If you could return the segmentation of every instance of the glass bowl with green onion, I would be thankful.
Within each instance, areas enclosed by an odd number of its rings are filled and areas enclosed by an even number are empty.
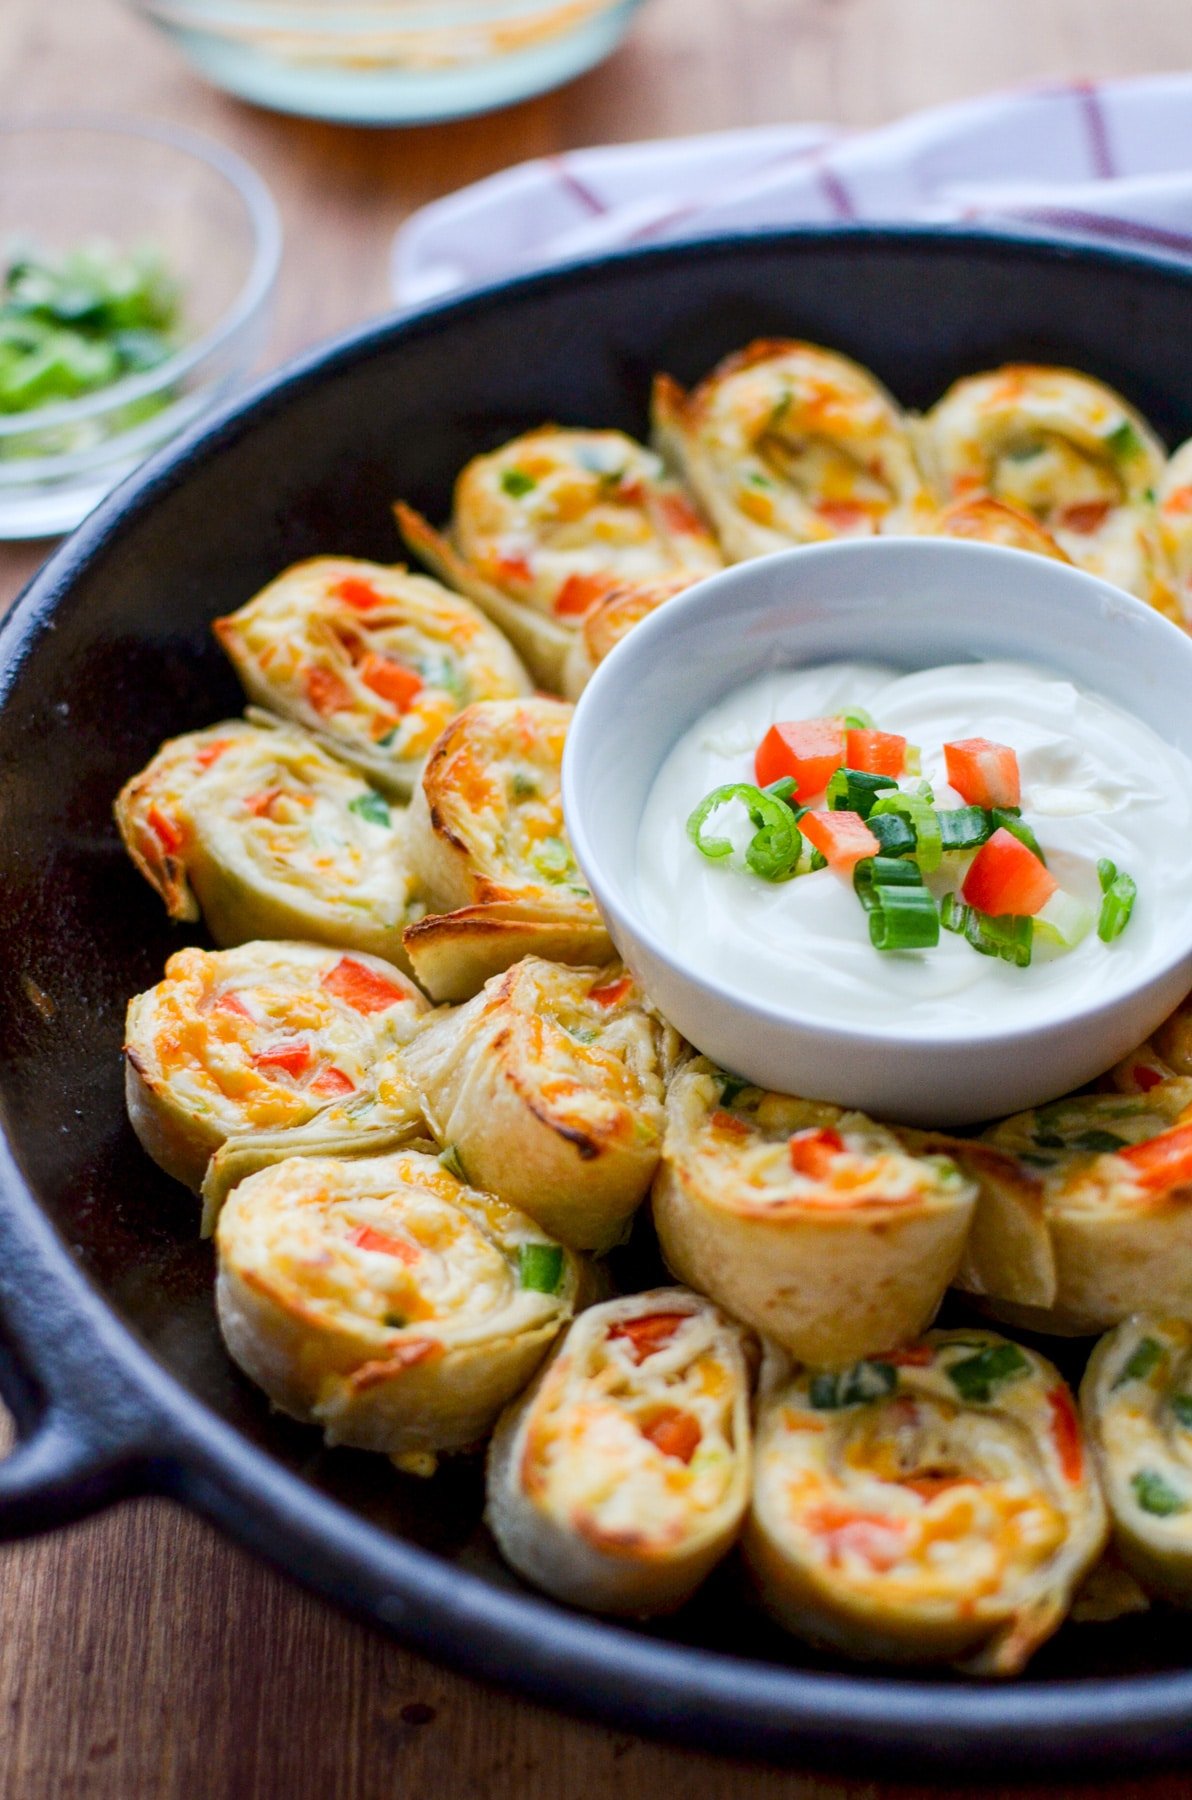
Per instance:
[[[280,254],[281,230],[269,192],[249,166],[221,147],[163,125],[130,123],[89,114],[0,120],[0,539],[40,538],[69,531],[143,459],[232,393],[244,380],[264,348]]]

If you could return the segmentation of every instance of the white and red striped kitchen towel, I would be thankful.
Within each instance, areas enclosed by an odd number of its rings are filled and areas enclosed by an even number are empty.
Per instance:
[[[843,221],[1006,222],[1192,256],[1192,73],[1114,82],[1080,82],[1012,92],[924,112],[869,132],[849,133],[824,124],[763,127],[676,140],[599,147],[516,166],[415,212],[396,236],[392,259],[393,294],[399,305],[410,306],[509,274],[609,249],[743,228]]]

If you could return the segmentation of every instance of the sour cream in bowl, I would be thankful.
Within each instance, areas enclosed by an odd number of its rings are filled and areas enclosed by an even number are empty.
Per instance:
[[[1192,985],[1192,640],[1142,603],[1075,569],[1013,550],[937,539],[871,539],[798,549],[733,567],[671,601],[637,627],[597,671],[577,706],[563,769],[564,803],[571,842],[619,950],[662,1012],[707,1056],[756,1084],[931,1126],[958,1125],[1039,1104],[1096,1076],[1152,1030]],[[839,759],[867,779],[824,782]]]

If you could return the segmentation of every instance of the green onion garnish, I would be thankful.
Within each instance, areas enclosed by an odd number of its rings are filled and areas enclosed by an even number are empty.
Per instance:
[[[862,819],[867,819],[881,790],[897,788],[897,782],[893,777],[842,767],[835,771],[828,782],[826,794],[829,809],[857,812]]]
[[[854,888],[863,907],[869,912],[881,905],[879,890],[885,887],[922,888],[922,876],[915,862],[883,855],[859,860],[854,869]]]
[[[818,848],[814,848],[809,859],[808,872],[817,872],[827,868],[828,864],[826,856]]]
[[[1192,1430],[1192,1394],[1185,1394],[1172,1395],[1170,1403],[1171,1408],[1178,1422],[1186,1429]]]
[[[915,850],[916,843],[916,833],[906,818],[891,813],[875,816],[871,812],[866,822],[881,846],[882,855],[889,857],[905,857]]]
[[[711,860],[719,860],[731,854],[733,846],[728,837],[704,837],[703,828],[710,815],[722,806],[736,800],[746,807],[751,821],[757,829],[745,850],[745,861],[750,870],[764,879],[778,881],[794,873],[802,848],[802,839],[791,807],[783,801],[751,784],[737,783],[716,788],[700,802],[687,821],[687,834],[700,852]]]
[[[995,807],[990,810],[991,831],[1002,827],[1021,842],[1046,866],[1046,858],[1032,829],[1021,818],[1019,809]]]
[[[1117,876],[1117,866],[1108,858],[1098,860],[1097,869],[1099,883],[1102,893],[1106,893],[1112,885]]]
[[[986,811],[979,806],[965,806],[937,812],[943,853],[966,851],[980,847],[992,834],[994,828]]]
[[[1140,452],[1143,447],[1139,434],[1130,420],[1124,419],[1120,424],[1107,434],[1104,441],[1115,457],[1122,458],[1132,457]]]
[[[884,795],[874,803],[871,816],[896,815],[906,818],[915,832],[917,860],[924,874],[928,874],[939,868],[942,856],[942,840],[938,814],[925,795],[899,792]]]
[[[1114,1390],[1131,1380],[1145,1380],[1159,1364],[1163,1356],[1163,1348],[1156,1339],[1148,1336],[1142,1338],[1124,1365],[1112,1385]]]
[[[1133,1475],[1130,1483],[1141,1510],[1164,1518],[1187,1510],[1187,1500],[1160,1473],[1150,1470],[1140,1470]]]
[[[534,478],[519,468],[513,467],[503,471],[500,479],[503,491],[512,498],[520,498],[534,489],[537,484]]]
[[[809,1389],[811,1407],[817,1410],[836,1410],[879,1400],[896,1390],[898,1378],[896,1368],[886,1362],[865,1360],[844,1371],[819,1373],[812,1378]]]
[[[523,1243],[518,1246],[518,1275],[520,1288],[552,1295],[558,1293],[562,1280],[565,1253],[560,1245],[541,1243]]]
[[[851,706],[840,715],[842,725],[847,730],[875,730],[876,726],[873,716],[864,708],[857,706]]]
[[[457,1146],[453,1143],[448,1145],[439,1155],[437,1159],[442,1167],[459,1181],[467,1183],[467,1176],[461,1160]]]
[[[869,911],[870,941],[876,949],[884,951],[918,949],[933,947],[939,943],[939,912],[933,895],[923,887],[884,886],[877,889],[878,905]]]
[[[1097,927],[1098,937],[1107,944],[1120,936],[1129,922],[1137,895],[1136,883],[1132,877],[1124,873],[1116,874],[1104,890]]]
[[[796,783],[793,777],[787,776],[774,781],[763,788],[762,792],[792,805],[798,813],[808,809],[795,806]]]
[[[350,802],[348,810],[359,816],[369,823],[386,828],[390,828],[391,820],[388,806],[384,798],[376,790],[369,788]]]
[[[1029,1372],[1030,1364],[1021,1350],[1013,1344],[1001,1343],[984,1348],[949,1365],[945,1372],[963,1400],[979,1404],[989,1404],[997,1387],[1007,1380],[1019,1378]]]
[[[1029,917],[991,917],[966,904],[955,893],[948,893],[940,904],[940,922],[943,928],[962,936],[979,953],[1000,958],[1018,967],[1028,967],[1031,960],[1033,941],[1033,920]]]

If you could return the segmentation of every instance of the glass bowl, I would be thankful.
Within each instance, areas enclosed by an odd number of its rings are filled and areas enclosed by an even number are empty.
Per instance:
[[[470,115],[502,107],[566,82],[599,62],[615,48],[641,0],[364,0],[131,0],[133,7],[167,32],[193,64],[214,83],[244,98],[276,110],[359,124],[409,124]]]
[[[280,255],[282,228],[267,188],[250,167],[223,148],[169,127],[85,115],[0,120],[0,248],[7,256],[27,244],[53,257],[97,241],[126,253],[152,247],[181,288],[180,348],[162,363],[78,398],[19,413],[0,413],[0,539],[34,538],[68,532],[144,458],[230,394],[241,383],[263,349]]]

